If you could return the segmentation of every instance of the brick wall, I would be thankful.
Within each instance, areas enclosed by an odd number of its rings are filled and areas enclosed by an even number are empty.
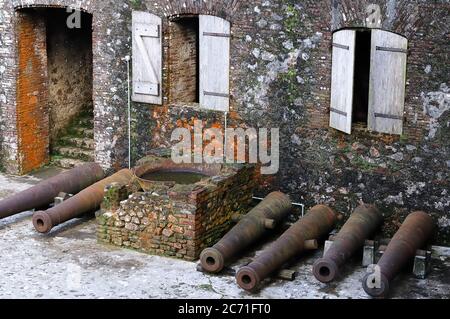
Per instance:
[[[169,29],[170,38],[169,45],[169,85],[170,89],[169,96],[170,103],[183,103],[198,102],[198,24],[198,19],[194,18],[182,18],[170,22]]]
[[[46,44],[46,28],[45,21],[40,18],[39,14],[31,10],[26,10],[18,14],[18,59],[19,71],[17,81],[17,122],[18,148],[20,156],[19,160],[21,171],[25,173],[40,167],[48,162],[49,158],[49,114],[47,105],[48,97],[48,82]]]

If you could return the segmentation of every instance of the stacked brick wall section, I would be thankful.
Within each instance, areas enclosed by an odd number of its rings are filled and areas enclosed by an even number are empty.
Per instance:
[[[170,89],[169,98],[174,103],[183,103],[198,102],[198,19],[187,19],[174,21],[170,23],[170,36],[169,53],[170,69],[169,73],[170,79]]]
[[[255,167],[251,165],[226,166],[216,176],[192,185],[176,185],[169,183],[146,184],[146,192],[134,192],[125,186],[117,185],[112,185],[106,189],[102,213],[98,218],[98,230],[97,234],[99,242],[136,250],[146,253],[173,257],[192,261],[197,259],[203,249],[216,243],[233,226],[232,217],[236,214],[245,214],[249,211],[256,182]]]
[[[48,85],[46,31],[46,25],[39,15],[32,11],[25,11],[18,14],[19,23],[18,32],[19,37],[18,46],[19,73],[17,80],[17,98],[19,106],[17,110],[17,130],[19,145],[19,163],[21,168],[21,172],[29,172],[40,167],[49,162],[49,111],[47,107],[48,93]]]

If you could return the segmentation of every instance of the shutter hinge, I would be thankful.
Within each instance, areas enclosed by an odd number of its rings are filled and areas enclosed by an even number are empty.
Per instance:
[[[407,54],[407,50],[398,48],[394,48],[384,47],[376,46],[376,50],[379,51],[395,52],[399,53],[403,53]]]
[[[231,36],[230,34],[222,33],[205,32],[203,32],[204,37],[205,36],[220,37],[230,38]]]
[[[334,108],[330,108],[330,111],[337,114],[345,116],[347,116],[347,112],[342,111]]]
[[[351,47],[344,45],[335,43],[331,44],[334,46],[332,47],[341,48],[339,49],[349,50],[350,48]]]
[[[386,114],[376,113],[373,115],[377,118],[383,118],[397,120],[403,120],[403,116],[394,115]]]
[[[210,92],[204,91],[204,95],[213,96],[220,97],[229,98],[230,96],[229,94],[225,94],[221,93]]]

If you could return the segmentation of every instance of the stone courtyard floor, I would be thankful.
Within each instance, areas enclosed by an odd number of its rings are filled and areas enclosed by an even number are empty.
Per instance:
[[[135,252],[97,244],[95,233],[95,220],[88,217],[77,219],[58,227],[48,235],[40,235],[35,232],[31,222],[32,213],[26,212],[0,221],[0,298],[86,298],[90,299],[113,298],[271,298],[279,299],[294,298],[367,298],[361,287],[360,281],[365,271],[356,261],[345,269],[343,278],[340,282],[327,286],[316,281],[311,273],[313,261],[321,255],[321,251],[305,256],[289,268],[299,272],[295,281],[270,280],[265,282],[263,288],[254,295],[238,289],[233,276],[210,276],[196,271],[197,264],[173,259],[147,255]],[[450,298],[450,248],[435,247],[433,254],[433,270],[427,280],[414,279],[409,273],[401,274],[393,285],[392,298]],[[14,177],[0,174],[0,199],[34,185],[42,178],[54,175],[57,171],[53,169],[47,169],[33,176],[23,177]],[[251,254],[231,266],[235,269],[249,261]]]

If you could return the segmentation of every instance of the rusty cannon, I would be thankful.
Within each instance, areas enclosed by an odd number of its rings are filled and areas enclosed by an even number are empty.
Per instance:
[[[218,273],[237,255],[260,238],[288,215],[292,208],[292,204],[290,198],[286,195],[280,192],[273,192],[247,214],[243,216],[236,226],[229,232],[214,246],[206,249],[202,252],[200,257],[201,265],[204,271],[212,273]]]
[[[124,169],[113,175],[96,183],[60,204],[46,211],[42,211],[36,212],[33,216],[33,224],[36,230],[41,233],[48,233],[54,227],[62,223],[86,213],[93,211],[99,208],[103,200],[105,187],[113,183],[127,184],[132,180],[134,175],[132,171],[127,169]]]
[[[339,233],[335,236],[332,244],[329,249],[325,252],[324,257],[315,262],[313,269],[313,273],[316,279],[323,283],[328,283],[333,281],[339,273],[339,268],[359,249],[363,247],[366,239],[373,235],[376,230],[380,227],[383,222],[383,216],[375,206],[365,204],[356,208]]]
[[[330,232],[335,227],[338,217],[335,211],[328,207],[323,205],[319,205],[314,207],[300,220],[291,227],[275,242],[250,264],[242,268],[237,272],[236,279],[239,286],[244,289],[250,291],[254,290],[259,286],[260,282],[281,268],[286,263],[306,250],[318,249],[317,240]]]
[[[97,163],[87,163],[77,167],[41,182],[35,186],[8,198],[0,202],[0,219],[4,218],[26,211],[34,209],[41,209],[50,205],[61,191],[68,194],[75,194],[105,177],[103,169]]]
[[[390,283],[396,276],[408,263],[416,255],[416,251],[426,245],[433,233],[434,227],[434,223],[431,217],[424,212],[420,211],[411,213],[406,219],[398,231],[394,236],[390,242],[378,263],[375,267],[368,267],[372,270],[363,278],[363,288],[368,295],[377,298],[384,298],[388,296],[390,288]]]

